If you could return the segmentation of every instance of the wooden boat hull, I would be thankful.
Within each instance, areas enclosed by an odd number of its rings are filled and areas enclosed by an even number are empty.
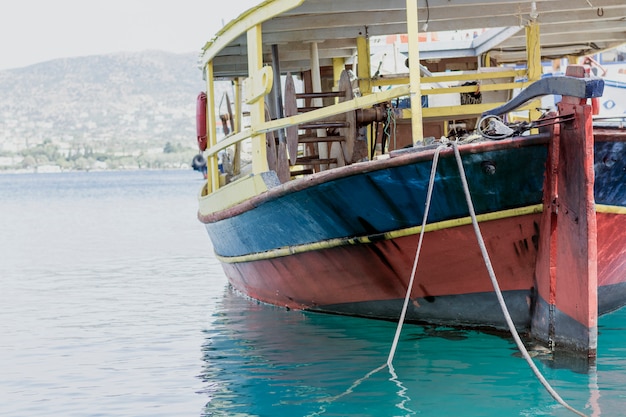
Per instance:
[[[614,128],[595,128],[594,133],[595,142],[594,149],[594,196],[596,205],[598,268],[598,289],[599,313],[603,314],[614,310],[624,305],[624,301],[626,274],[626,144],[626,130]]]
[[[418,240],[418,234],[394,239],[353,246],[344,246],[267,260],[223,265],[234,287],[251,297],[282,306],[374,318],[398,320],[410,276]],[[416,277],[416,285],[411,296],[412,302],[406,316],[407,321],[463,326],[484,326],[505,328],[506,324],[500,311],[471,224],[426,234]],[[495,266],[498,276],[507,276],[501,284],[514,321],[521,329],[529,326],[532,291],[533,254],[537,253],[532,241],[540,215],[533,214],[483,224],[484,238],[490,242],[497,242],[493,256],[503,261]],[[512,223],[519,233],[506,235],[503,230],[510,230]]]
[[[252,298],[284,307],[391,320],[398,319],[414,263],[434,150],[420,151],[414,149],[400,152],[388,159],[349,166],[278,186],[262,195],[223,211],[198,217],[205,223],[216,252],[233,287]],[[522,331],[530,328],[534,310],[549,305],[538,291],[536,271],[538,260],[550,135],[545,133],[530,137],[464,145],[460,149],[482,235],[501,289],[516,327]],[[406,320],[446,325],[505,329],[506,325],[475,236],[452,151],[448,149],[441,153],[432,199],[431,208]],[[626,143],[607,134],[604,142],[596,142],[597,253],[598,311],[602,315],[626,304],[626,251],[614,249],[626,247],[626,193],[623,179]],[[556,315],[569,316],[557,308]]]

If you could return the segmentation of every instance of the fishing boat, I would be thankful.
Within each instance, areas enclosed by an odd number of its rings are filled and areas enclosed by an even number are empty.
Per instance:
[[[554,349],[596,356],[598,317],[626,305],[626,134],[622,122],[593,126],[593,101],[602,96],[604,85],[585,65],[571,64],[564,76],[542,77],[541,61],[554,56],[583,57],[623,42],[623,18],[626,8],[622,0],[603,0],[596,9],[583,1],[574,6],[571,1],[449,0],[336,1],[332,0],[266,0],[223,27],[201,50],[200,65],[207,86],[197,100],[198,144],[207,162],[207,180],[199,192],[198,217],[207,230],[213,250],[233,288],[250,298],[286,308],[378,319],[494,330],[516,329]],[[462,42],[427,43],[438,33],[479,28],[483,29]],[[396,71],[384,71],[372,59],[381,43],[394,58]],[[542,96],[559,96],[555,109],[541,109]],[[224,106],[223,83],[233,92]],[[220,118],[227,136],[217,139]],[[406,52],[396,48],[404,41]]]

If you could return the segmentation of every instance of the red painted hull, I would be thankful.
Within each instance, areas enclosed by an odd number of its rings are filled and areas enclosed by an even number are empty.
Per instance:
[[[304,309],[394,320],[398,318],[412,269],[419,236],[414,235],[391,240],[385,240],[365,245],[340,247],[257,261],[222,264],[233,287],[253,298],[272,304],[295,309]],[[425,233],[411,297],[413,301],[407,316],[407,321],[467,326],[506,328],[495,297],[484,296],[492,293],[493,289],[471,225]],[[523,330],[530,322],[536,288],[535,271],[538,249],[538,227],[541,217],[541,213],[480,223],[480,228],[501,289],[506,297],[520,299],[513,303],[517,310],[512,312],[517,326]],[[598,283],[600,315],[622,306],[624,302],[621,292],[611,292],[612,286],[626,286],[626,256],[615,248],[626,248],[626,215],[598,213]],[[472,305],[477,300],[490,303],[489,309],[498,313],[493,322],[484,321],[484,305]],[[451,297],[457,305],[453,310],[447,302],[441,302],[441,309],[436,308],[439,301]]]
[[[223,265],[234,288],[252,297],[269,303],[288,307],[341,313],[349,310],[350,314],[365,316],[379,315],[371,303],[398,302],[404,298],[413,266],[419,235],[413,235],[392,240],[385,240],[365,245],[339,247],[265,260]],[[416,282],[411,295],[413,306],[408,313],[407,321],[446,322],[452,325],[477,325],[503,327],[504,321],[485,323],[464,308],[464,314],[445,319],[446,313],[435,308],[439,297],[492,293],[493,288],[471,224],[426,233],[424,239],[416,273]],[[538,225],[541,213],[519,217],[483,222],[480,227],[502,290],[530,292],[533,285],[533,272],[537,253]],[[528,297],[523,315],[522,324],[527,323],[530,316],[530,297]],[[397,319],[401,309],[388,311],[388,316],[379,318]],[[422,315],[421,304],[430,306]],[[477,306],[476,312],[482,310],[483,306]]]
[[[625,284],[626,280],[626,215],[622,214],[597,213],[597,218],[598,232],[597,230],[598,274],[598,286],[599,288]],[[602,313],[615,309],[608,306]]]

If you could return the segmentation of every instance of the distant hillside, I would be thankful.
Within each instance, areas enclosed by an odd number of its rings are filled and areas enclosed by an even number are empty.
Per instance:
[[[198,63],[198,53],[176,54],[159,51],[137,52],[59,59],[22,68],[0,71],[0,170],[35,169],[50,165],[66,169],[85,169],[177,166],[189,162],[197,152],[195,118],[197,94],[206,89]],[[218,88],[229,89],[231,84],[223,83]],[[215,96],[221,98],[222,91],[217,91]]]
[[[161,147],[165,142],[186,143],[195,147],[195,100],[198,92],[206,88],[197,64],[197,53],[175,54],[157,51],[138,52],[60,59],[22,68],[0,71],[0,136],[5,150],[28,146],[47,140],[73,145],[108,146],[136,143],[153,144]]]

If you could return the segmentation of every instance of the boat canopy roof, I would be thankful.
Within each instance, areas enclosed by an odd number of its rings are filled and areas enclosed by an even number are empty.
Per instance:
[[[420,43],[420,59],[437,59],[450,57],[479,56],[487,52],[497,63],[517,63],[526,61],[526,41],[524,27],[533,20],[539,23],[542,59],[590,55],[626,44],[626,0],[418,0],[419,31],[432,34],[448,32],[477,30],[478,35],[456,41],[440,41]],[[261,23],[263,50],[270,62],[272,44],[278,46],[281,71],[297,72],[310,69],[310,42],[318,43],[320,65],[331,65],[332,58],[352,58],[355,54],[357,37],[382,37],[407,33],[406,0],[266,0],[245,12],[222,28],[203,48],[200,60],[202,66],[212,60],[215,77],[248,76],[247,55],[247,30]]]

